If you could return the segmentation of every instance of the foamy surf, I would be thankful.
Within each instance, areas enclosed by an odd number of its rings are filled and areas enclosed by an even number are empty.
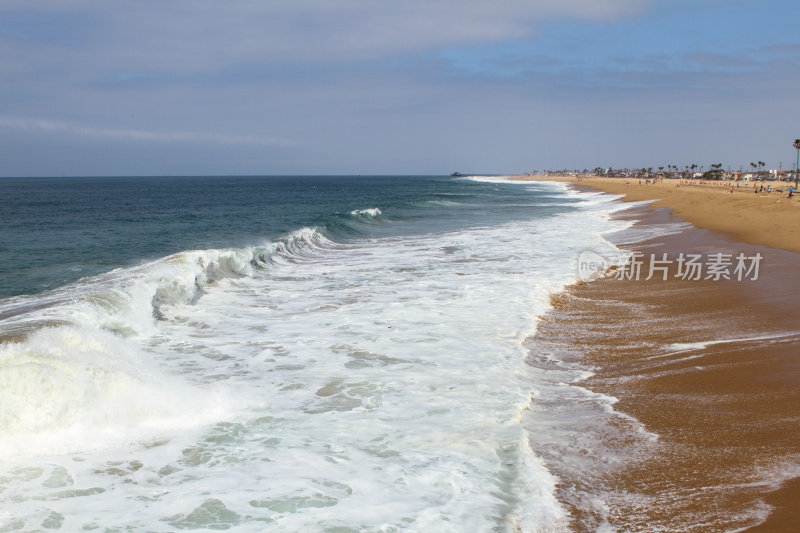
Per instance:
[[[370,208],[368,209],[358,210],[354,210],[349,213],[352,215],[368,218],[374,218],[383,215],[379,208]]]
[[[14,405],[13,416],[6,415],[0,444],[15,453],[5,458],[2,488],[15,497],[5,505],[7,522],[29,529],[54,526],[69,530],[106,525],[134,529],[230,529],[238,531],[365,530],[452,531],[481,530],[564,531],[568,514],[557,494],[558,475],[543,453],[544,436],[569,436],[537,414],[568,401],[611,416],[611,400],[559,385],[584,376],[586,369],[540,366],[530,359],[524,342],[535,332],[536,318],[549,309],[549,296],[575,279],[580,251],[616,252],[601,234],[621,226],[607,216],[619,207],[598,200],[574,210],[547,217],[422,234],[331,240],[323,229],[303,228],[259,247],[187,251],[129,269],[121,269],[36,297],[4,302],[4,325],[28,336],[1,347],[4,405]],[[559,196],[565,190],[560,185],[526,184],[522,191]],[[355,217],[382,217],[377,207],[346,212]]]

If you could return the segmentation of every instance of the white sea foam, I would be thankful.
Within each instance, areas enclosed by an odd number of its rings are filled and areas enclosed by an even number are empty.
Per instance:
[[[25,343],[12,343],[0,346],[0,425],[4,429],[0,441],[0,453],[7,461],[23,456],[96,450],[126,444],[135,438],[141,440],[192,427],[200,421],[207,423],[225,414],[221,404],[211,402],[213,394],[203,395],[181,382],[163,374],[146,353],[134,343],[102,330],[65,326],[38,330]],[[193,420],[185,416],[190,410],[196,414]]]
[[[553,429],[529,413],[575,399],[576,388],[563,385],[586,374],[584,370],[550,370],[527,364],[524,342],[535,330],[536,318],[548,309],[550,295],[575,279],[580,251],[615,252],[600,233],[620,227],[606,216],[620,207],[593,197],[582,209],[544,219],[421,236],[367,239],[338,246],[310,228],[257,248],[186,252],[132,269],[118,271],[65,289],[40,309],[15,299],[7,324],[24,328],[43,321],[59,324],[36,332],[21,342],[2,344],[3,405],[15,405],[14,414],[4,413],[0,446],[15,447],[16,458],[2,469],[2,489],[15,497],[4,507],[10,520],[21,521],[28,530],[57,522],[65,531],[104,526],[144,530],[234,528],[238,531],[380,530],[438,531],[493,530],[554,531],[566,529],[566,512],[556,498],[557,479],[529,436]],[[606,412],[612,399],[577,391],[579,400]],[[562,185],[533,184],[559,195]],[[18,442],[31,444],[28,456]]]
[[[518,180],[512,180],[513,176],[511,175],[504,176],[500,175],[496,176],[484,176],[476,175],[474,176],[461,176],[456,179],[460,179],[478,182],[491,183],[515,184],[513,183],[525,183],[524,181]]]
[[[378,208],[371,208],[367,209],[359,210],[354,210],[349,213],[352,215],[367,217],[377,217],[382,215],[382,211]]]
[[[754,343],[762,341],[781,342],[797,338],[800,334],[796,332],[787,332],[767,335],[758,335],[747,337],[741,337],[692,342],[690,343],[674,343],[665,346],[667,353],[651,357],[651,359],[669,356],[690,351],[703,350],[711,346],[722,344],[745,343]]]

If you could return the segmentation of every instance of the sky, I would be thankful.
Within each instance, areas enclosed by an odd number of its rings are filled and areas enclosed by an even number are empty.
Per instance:
[[[800,3],[795,0],[174,0],[3,0],[0,4],[0,176],[230,175],[249,174],[399,174],[509,173],[558,168],[633,167],[722,163],[735,169],[761,159],[770,168],[793,168],[796,154],[791,144],[800,134]]]

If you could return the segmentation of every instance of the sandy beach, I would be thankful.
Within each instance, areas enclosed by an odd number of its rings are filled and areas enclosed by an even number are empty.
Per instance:
[[[579,385],[620,399],[614,410],[632,416],[658,437],[641,456],[632,455],[625,465],[609,470],[602,481],[608,490],[621,496],[607,511],[609,525],[619,531],[796,531],[800,524],[796,502],[800,500],[800,420],[800,366],[796,358],[800,332],[795,315],[798,297],[793,288],[800,263],[800,234],[795,226],[800,219],[800,208],[778,197],[698,186],[679,186],[669,182],[649,185],[633,180],[585,179],[577,185],[625,195],[624,201],[659,200],[655,208],[636,206],[620,215],[650,226],[675,222],[674,214],[696,226],[677,233],[631,244],[624,235],[611,236],[611,241],[644,257],[643,272],[648,272],[650,258],[676,257],[681,253],[762,255],[758,279],[682,279],[671,269],[664,280],[660,272],[651,279],[618,279],[614,273],[589,283],[579,283],[554,299],[555,308],[540,323],[532,350],[560,350],[592,366],[596,374]],[[586,509],[572,508],[575,530],[590,530]],[[621,445],[610,441],[609,448]]]
[[[668,207],[675,216],[685,219],[696,227],[717,231],[741,242],[800,252],[800,195],[790,200],[786,198],[788,187],[794,185],[787,182],[758,182],[766,189],[769,184],[783,192],[755,193],[752,185],[741,183],[739,187],[733,182],[711,182],[668,180],[647,184],[644,179],[587,177],[582,179],[541,176],[518,176],[513,179],[524,180],[561,181],[584,186],[614,194],[625,194],[624,201],[653,201],[653,207]],[[733,194],[731,190],[729,183],[733,183]]]

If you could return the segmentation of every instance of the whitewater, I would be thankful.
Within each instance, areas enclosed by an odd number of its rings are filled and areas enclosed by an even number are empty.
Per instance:
[[[550,307],[550,297],[577,280],[579,255],[588,249],[605,257],[625,255],[603,236],[631,225],[610,216],[621,207],[604,195],[576,192],[556,183],[463,182],[462,187],[482,186],[500,191],[515,215],[462,226],[452,222],[461,214],[510,208],[441,196],[414,203],[414,215],[377,203],[346,210],[326,225],[298,227],[267,240],[242,246],[185,250],[77,279],[41,293],[14,295],[0,301],[0,530],[101,530],[153,531],[200,530],[263,531],[568,531],[568,501],[602,508],[602,496],[558,493],[558,481],[591,468],[591,454],[611,453],[585,435],[614,416],[613,399],[579,387],[592,370],[531,349],[537,321]]]

